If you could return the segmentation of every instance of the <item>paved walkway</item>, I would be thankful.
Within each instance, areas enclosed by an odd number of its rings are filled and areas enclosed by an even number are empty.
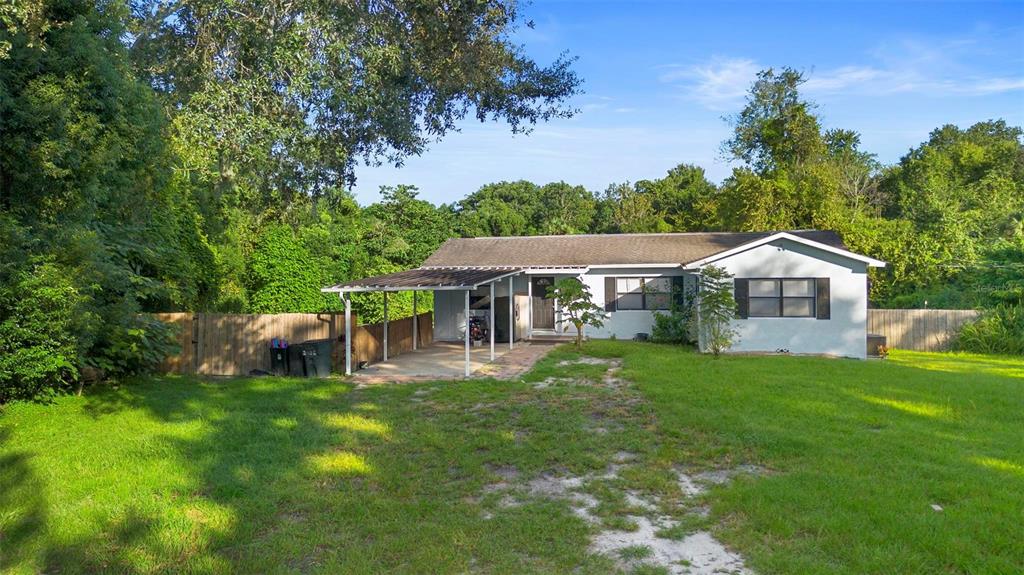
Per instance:
[[[557,344],[553,342],[524,342],[495,360],[495,362],[486,364],[472,374],[476,377],[491,377],[506,380],[515,378],[532,368],[534,364],[546,355]]]
[[[354,373],[351,380],[359,384],[396,383],[464,379],[464,344],[440,342],[414,352],[407,352],[392,358],[387,362],[379,362]],[[517,342],[513,350],[509,351],[506,344],[496,348],[498,356],[494,362],[489,362],[489,346],[471,348],[471,361],[472,377],[492,377],[498,379],[512,379],[527,371],[554,346],[554,342]]]

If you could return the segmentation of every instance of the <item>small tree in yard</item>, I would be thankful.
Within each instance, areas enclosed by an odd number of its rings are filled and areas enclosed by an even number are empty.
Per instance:
[[[736,305],[732,290],[732,276],[723,268],[711,265],[703,268],[698,276],[697,313],[694,318],[700,349],[716,356],[730,348],[738,334],[731,326],[736,312]]]
[[[577,278],[563,278],[547,288],[547,297],[554,299],[564,317],[577,329],[575,344],[578,350],[582,344],[584,326],[602,327],[604,323],[605,313],[601,307],[594,304],[592,300],[592,295],[588,287]]]

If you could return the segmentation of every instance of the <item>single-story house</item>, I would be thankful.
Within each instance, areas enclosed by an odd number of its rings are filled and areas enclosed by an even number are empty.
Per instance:
[[[462,238],[448,240],[417,269],[348,282],[323,290],[340,293],[350,311],[347,293],[366,291],[433,291],[435,341],[465,341],[468,359],[469,338],[467,317],[480,316],[488,323],[492,340],[506,342],[564,334],[565,330],[555,301],[545,298],[546,288],[561,278],[574,277],[585,283],[608,315],[602,328],[586,328],[586,337],[628,339],[651,332],[655,314],[669,311],[674,293],[692,293],[701,267],[714,264],[732,273],[738,312],[733,326],[739,335],[732,351],[819,354],[865,358],[868,293],[868,268],[885,266],[882,261],[849,251],[836,232],[802,230],[777,232],[623,234]]]

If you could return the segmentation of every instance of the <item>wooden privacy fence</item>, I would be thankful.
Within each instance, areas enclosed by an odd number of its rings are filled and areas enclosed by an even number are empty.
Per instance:
[[[956,334],[963,325],[976,319],[979,313],[974,310],[906,309],[869,309],[867,332],[886,336],[886,347],[920,351],[943,351],[948,349],[951,337]]]
[[[270,370],[270,342],[272,338],[286,339],[291,345],[314,339],[328,339],[332,341],[332,364],[337,371],[344,367],[344,314],[336,313],[312,314],[259,314],[166,313],[153,315],[160,320],[180,326],[179,339],[180,353],[165,360],[162,370],[169,373],[207,375],[245,375],[254,370]],[[383,323],[353,326],[353,366],[363,362],[371,363],[383,359]],[[413,321],[411,317],[389,322],[389,356],[395,356],[412,349],[412,329]],[[432,344],[432,312],[418,315],[419,345]],[[359,323],[353,314],[353,324]]]

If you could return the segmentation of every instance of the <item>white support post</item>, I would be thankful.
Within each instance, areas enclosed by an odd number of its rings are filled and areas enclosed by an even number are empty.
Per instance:
[[[345,371],[346,375],[352,375],[352,337],[351,314],[351,304],[350,295],[344,293],[340,294],[344,302],[345,312]]]
[[[490,287],[489,323],[490,345],[490,361],[494,362],[495,358],[495,300],[495,282],[491,282]]]
[[[388,339],[389,333],[388,312],[388,292],[384,290],[383,295],[383,360],[384,362],[388,361]]]
[[[412,311],[413,315],[412,322],[413,331],[412,338],[412,348],[414,351],[418,349],[418,325],[417,298],[418,292],[414,290],[413,293],[413,304]]]
[[[555,300],[554,304],[555,308],[555,334],[558,334],[560,336],[565,332],[562,329],[562,307],[558,304],[558,300]]]
[[[515,325],[514,320],[514,276],[510,276],[509,279],[509,349],[512,350],[514,346]]]
[[[529,276],[525,276],[527,280],[527,289],[528,293],[527,308],[527,339],[532,339],[533,335],[533,315],[532,311],[533,299],[533,282]]]
[[[467,378],[471,375],[470,347],[470,290],[465,290],[464,308],[465,314],[465,355],[464,360],[465,364],[464,371]]]

